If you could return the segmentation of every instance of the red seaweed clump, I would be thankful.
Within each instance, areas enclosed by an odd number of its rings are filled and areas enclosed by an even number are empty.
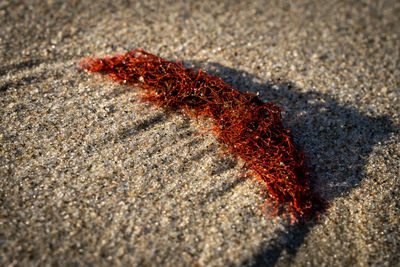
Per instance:
[[[234,155],[241,158],[245,163],[251,174],[255,176],[266,185],[267,193],[271,197],[269,202],[275,213],[282,206],[291,217],[293,222],[300,218],[310,218],[321,206],[322,200],[312,192],[309,183],[309,174],[306,167],[304,154],[294,146],[290,131],[284,128],[282,124],[280,109],[272,103],[264,103],[256,94],[239,92],[220,79],[200,70],[187,69],[180,63],[170,62],[140,49],[136,49],[124,54],[111,57],[83,59],[80,63],[80,68],[93,72],[97,72],[108,75],[112,80],[144,89],[144,99],[163,107],[173,110],[179,109],[194,117],[205,116],[213,119],[213,131],[219,140]]]

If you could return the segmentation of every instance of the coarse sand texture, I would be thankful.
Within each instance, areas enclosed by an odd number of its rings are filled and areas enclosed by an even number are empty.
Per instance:
[[[1,0],[0,6],[0,266],[48,266],[52,265],[113,266],[399,266],[400,257],[400,2],[394,0],[372,1],[285,1],[272,0],[238,1],[69,1]],[[81,70],[79,63],[82,59],[99,58],[121,61],[132,49],[134,62],[150,61],[145,73],[114,82]],[[330,204],[314,216],[308,201],[316,196]],[[282,203],[282,212],[272,216],[274,206],[264,203]],[[112,66],[120,74],[137,73],[120,66]],[[171,79],[175,70],[184,75],[179,80]],[[263,144],[269,140],[270,144],[279,144],[283,150]],[[153,72],[160,72],[160,80],[154,81]],[[273,178],[264,176],[264,167]],[[185,81],[193,86],[183,86]]]

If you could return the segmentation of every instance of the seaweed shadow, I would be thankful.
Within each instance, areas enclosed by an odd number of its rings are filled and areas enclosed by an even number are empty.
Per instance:
[[[286,128],[290,129],[293,133],[297,147],[305,152],[307,160],[307,165],[310,171],[310,182],[313,190],[329,201],[349,193],[351,189],[357,187],[363,179],[365,166],[369,155],[376,144],[388,139],[390,134],[396,131],[389,117],[385,116],[374,117],[367,115],[346,103],[340,103],[332,96],[314,91],[302,92],[290,82],[279,80],[275,81],[261,82],[258,76],[243,71],[224,66],[214,62],[209,63],[195,62],[183,62],[191,67],[201,67],[211,74],[221,78],[237,90],[258,93],[263,101],[274,103],[284,110],[283,115],[283,120]],[[299,247],[316,222],[301,222],[295,225],[287,224],[286,229],[280,233],[272,246],[270,242],[263,244],[255,257],[244,262],[243,265],[257,266],[266,264],[273,265],[278,262],[284,249],[289,255],[295,255]]]

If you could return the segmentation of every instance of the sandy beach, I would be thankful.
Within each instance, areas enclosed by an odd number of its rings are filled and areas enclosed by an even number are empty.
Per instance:
[[[26,1],[0,1],[0,266],[7,266],[259,266],[399,266],[400,255],[400,1],[394,1],[91,1]],[[212,134],[205,132],[211,122],[204,120],[193,120],[180,112],[172,113],[140,101],[141,89],[111,82],[98,75],[78,70],[79,61],[88,57],[102,57],[130,51],[138,47],[172,61],[183,61],[184,66],[199,68],[221,78],[239,91],[258,93],[263,101],[274,103],[283,109],[283,123],[293,134],[296,146],[305,152],[312,189],[331,204],[319,219],[291,225],[289,217],[264,214],[262,208],[267,198],[264,186],[251,177],[244,178],[243,161],[221,153],[220,145]]]

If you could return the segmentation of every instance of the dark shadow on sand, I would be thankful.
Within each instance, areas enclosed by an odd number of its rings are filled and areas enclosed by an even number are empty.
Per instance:
[[[236,89],[245,92],[259,93],[262,100],[266,102],[273,102],[285,111],[283,115],[284,126],[292,131],[297,147],[305,152],[310,173],[310,182],[313,189],[327,200],[330,201],[340,196],[345,196],[351,190],[359,185],[364,176],[364,169],[369,155],[376,144],[388,139],[390,134],[396,131],[389,117],[385,116],[373,117],[367,115],[348,104],[339,103],[336,99],[326,94],[314,91],[302,92],[291,83],[286,81],[271,81],[264,83],[256,76],[243,71],[237,70],[215,63],[193,62],[185,62],[184,65],[205,69],[209,74],[219,77]],[[290,255],[294,256],[307,235],[317,222],[303,222],[292,225],[288,223],[285,230],[280,233],[276,241],[263,244],[255,257],[244,261],[242,265],[253,266],[271,266],[278,262],[284,250]],[[286,256],[283,262],[287,260]]]

